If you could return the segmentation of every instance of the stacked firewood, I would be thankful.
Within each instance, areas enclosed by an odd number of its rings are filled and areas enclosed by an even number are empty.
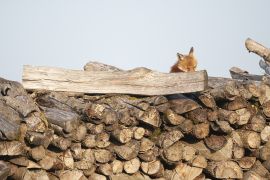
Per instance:
[[[258,84],[250,82],[231,81],[224,85],[201,92],[182,95],[158,96],[135,96],[115,94],[99,95],[75,94],[60,92],[26,92],[19,83],[0,79],[0,179],[25,179],[100,180],[106,179],[119,180],[123,179],[138,180],[156,179],[165,180],[241,179],[270,179],[270,127],[269,123],[270,113],[270,86],[264,83]]]

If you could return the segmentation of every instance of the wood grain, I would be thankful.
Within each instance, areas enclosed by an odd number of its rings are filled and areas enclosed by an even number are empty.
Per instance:
[[[206,71],[202,71],[183,73],[163,73],[143,68],[137,68],[132,70],[115,72],[97,71],[92,71],[70,70],[62,68],[50,67],[37,67],[26,65],[24,65],[22,81],[25,88],[29,90],[39,89],[55,91],[84,92],[82,93],[99,93],[97,94],[110,93],[135,94],[146,95],[161,95],[194,92],[206,90],[207,84],[207,75]]]

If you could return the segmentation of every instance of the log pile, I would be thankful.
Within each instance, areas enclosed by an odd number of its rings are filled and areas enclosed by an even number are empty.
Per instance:
[[[123,179],[138,180],[190,180],[219,179],[270,179],[270,127],[269,123],[270,113],[270,86],[264,83],[256,84],[251,82],[231,81],[224,85],[213,88],[209,88],[205,92],[164,96],[142,96],[117,94],[94,95],[44,91],[31,91],[26,92],[20,84],[16,82],[0,79],[0,179],[19,179],[82,180],[86,179],[93,180],[119,180]]]

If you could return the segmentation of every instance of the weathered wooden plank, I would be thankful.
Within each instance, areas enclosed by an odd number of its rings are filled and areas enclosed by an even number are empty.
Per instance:
[[[115,93],[130,94],[153,95],[161,95],[182,93],[202,91],[206,89],[207,85],[207,71],[202,71],[183,73],[163,73],[154,71],[144,68],[138,68],[128,71],[109,72],[103,71],[90,71],[70,70],[62,68],[50,67],[36,67],[25,65],[23,71],[23,86],[27,89],[31,90],[36,89],[40,89],[56,91],[82,92],[87,93]]]

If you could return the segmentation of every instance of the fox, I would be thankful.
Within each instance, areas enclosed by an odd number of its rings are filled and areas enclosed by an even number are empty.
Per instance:
[[[192,72],[196,70],[197,64],[197,60],[195,56],[194,55],[194,49],[192,46],[191,48],[188,55],[185,55],[178,53],[177,54],[178,61],[171,67],[170,73],[181,72]]]

